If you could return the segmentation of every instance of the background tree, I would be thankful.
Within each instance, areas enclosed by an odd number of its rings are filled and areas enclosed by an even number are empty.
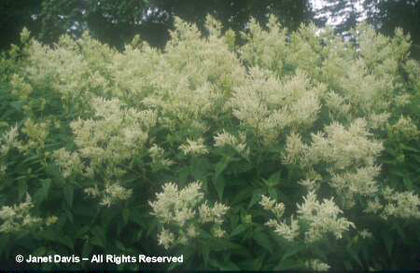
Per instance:
[[[202,28],[205,16],[211,14],[220,20],[226,28],[231,28],[238,31],[243,29],[250,17],[255,17],[259,22],[267,20],[268,13],[278,15],[282,24],[295,29],[300,23],[310,19],[310,6],[307,0],[286,0],[282,1],[264,0],[231,0],[227,1],[223,0],[200,1],[186,0],[124,0],[120,1],[106,0],[93,1],[83,0],[44,0],[31,3],[27,1],[4,1],[2,10],[5,14],[2,18],[1,25],[3,41],[2,48],[6,47],[12,42],[16,41],[19,32],[23,26],[27,26],[40,40],[49,43],[57,40],[58,36],[64,33],[70,33],[78,37],[84,31],[88,29],[92,36],[106,43],[119,47],[132,38],[135,34],[139,34],[152,45],[162,46],[168,40],[168,30],[172,27],[174,17],[178,16],[185,20],[196,23]]]
[[[414,44],[413,48],[413,52],[418,59],[420,56],[420,1],[416,0],[383,1],[376,0],[365,0],[365,7],[368,13],[368,22],[374,25],[382,32],[386,34],[391,34],[396,27],[400,27],[409,33]]]
[[[345,34],[347,31],[356,26],[358,22],[366,20],[370,24],[374,26],[379,32],[389,35],[393,33],[396,27],[401,27],[405,31],[410,33],[414,45],[413,49],[413,53],[417,58],[420,57],[420,0],[397,0],[391,1],[369,0],[353,0],[349,1],[339,0],[313,0],[313,18],[319,26],[332,25],[337,32]]]
[[[347,31],[351,28],[355,26],[359,20],[363,19],[364,14],[363,5],[363,0],[341,1],[343,0],[328,0],[326,1],[313,1],[315,7],[315,15],[314,18],[317,23],[322,26],[328,25],[332,25],[338,32],[342,33]],[[316,9],[318,5],[318,9]]]
[[[35,18],[31,16],[35,14],[39,14],[41,8],[41,4],[42,0],[24,1],[26,0],[2,0],[0,3],[0,49],[4,49],[10,46],[10,43],[18,41],[19,34],[23,27],[24,26],[30,26],[32,31],[37,32],[39,26],[33,23]]]
[[[1,37],[0,48],[5,49],[18,40],[18,34],[25,25],[38,39],[48,43],[55,41],[62,33],[69,33],[78,38],[84,30],[89,30],[92,36],[101,41],[120,48],[136,34],[140,36],[154,46],[162,47],[169,38],[168,31],[173,25],[173,20],[176,15],[187,21],[196,23],[202,30],[205,16],[209,13],[222,22],[225,29],[230,28],[236,31],[244,30],[249,17],[255,17],[258,22],[265,23],[268,14],[275,14],[283,25],[293,30],[301,23],[314,20],[321,26],[332,24],[337,32],[344,33],[355,26],[357,22],[365,19],[383,33],[392,33],[396,27],[401,27],[410,33],[415,45],[413,50],[416,55],[420,57],[420,0],[410,0],[383,1],[375,0],[354,0],[350,1],[338,0],[220,0],[197,1],[191,0],[122,0],[118,1],[108,0],[35,0],[31,1],[15,0],[5,0],[0,2],[0,29]]]

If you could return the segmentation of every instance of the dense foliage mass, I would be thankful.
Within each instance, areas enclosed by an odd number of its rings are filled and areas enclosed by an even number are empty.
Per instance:
[[[294,33],[282,28],[273,16],[264,28],[251,19],[247,32],[242,34],[245,43],[237,45],[233,31],[222,32],[221,23],[208,16],[204,35],[196,27],[178,19],[170,40],[163,50],[154,49],[136,37],[121,53],[85,35],[77,40],[64,35],[54,46],[45,46],[30,37],[28,31],[21,32],[21,45],[12,47],[6,58],[1,59],[0,126],[0,259],[13,264],[15,253],[38,255],[55,254],[88,256],[95,253],[184,255],[184,263],[176,266],[185,269],[276,270],[299,269],[327,270],[331,268],[349,270],[418,268],[420,244],[420,186],[419,182],[420,150],[420,66],[409,58],[410,40],[400,29],[391,38],[378,34],[366,25],[353,30],[353,40],[346,42],[329,30],[320,31],[312,25],[302,26]],[[89,265],[71,265],[75,268]]]
[[[310,18],[311,12],[311,6],[309,0],[215,0],[207,1],[185,0],[98,0],[92,1],[82,0],[1,0],[0,5],[0,50],[6,49],[19,38],[19,33],[24,26],[28,27],[34,37],[45,43],[56,42],[60,35],[69,34],[78,37],[87,29],[91,36],[100,41],[121,48],[138,33],[151,45],[163,47],[168,39],[168,30],[172,29],[175,15],[187,21],[196,23],[201,29],[204,25],[206,14],[212,14],[223,23],[224,27],[236,30],[242,30],[251,16],[258,21],[266,21],[268,13],[274,14],[280,18],[282,23],[289,27],[295,28]]]

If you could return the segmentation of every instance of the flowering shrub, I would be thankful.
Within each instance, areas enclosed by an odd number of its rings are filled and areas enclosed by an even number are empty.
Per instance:
[[[77,40],[65,35],[53,46],[42,45],[23,30],[20,43],[1,59],[0,114],[0,259],[12,265],[15,254],[55,254],[88,256],[95,253],[184,255],[184,263],[169,265],[185,269],[270,270],[313,269],[376,270],[418,268],[420,243],[420,176],[418,170],[420,163],[420,66],[409,58],[410,38],[398,29],[393,37],[386,37],[363,25],[354,30],[351,41],[344,41],[330,30],[317,30],[313,25],[301,26],[295,33],[282,28],[273,16],[265,27],[252,20],[238,43],[233,31],[223,32],[220,23],[208,16],[206,33],[201,33],[195,26],[177,19],[169,42],[163,50],[152,48],[137,37],[120,52],[96,41],[86,34]],[[73,268],[89,268],[95,265],[79,264]],[[120,268],[137,268],[132,263]]]

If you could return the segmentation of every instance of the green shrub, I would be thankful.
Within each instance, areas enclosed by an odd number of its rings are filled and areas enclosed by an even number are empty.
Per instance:
[[[59,254],[88,256],[97,253],[135,255],[143,253],[153,255],[165,253],[184,256],[184,263],[175,266],[185,269],[267,270],[314,269],[376,270],[418,268],[420,244],[420,171],[420,107],[420,66],[409,58],[410,40],[400,29],[391,38],[378,34],[367,25],[355,29],[351,41],[344,41],[330,30],[318,30],[312,25],[302,26],[294,33],[281,27],[273,16],[265,28],[251,20],[242,45],[237,45],[232,30],[222,34],[220,23],[208,16],[206,35],[201,34],[196,27],[178,19],[165,50],[157,50],[136,38],[121,53],[85,35],[77,41],[65,35],[53,46],[44,46],[22,31],[22,42],[1,59],[2,82],[0,86],[0,258],[10,264],[16,254],[35,255]],[[71,268],[89,268],[88,264],[81,263]],[[129,263],[118,268],[137,268]],[[50,263],[43,268],[55,268]]]

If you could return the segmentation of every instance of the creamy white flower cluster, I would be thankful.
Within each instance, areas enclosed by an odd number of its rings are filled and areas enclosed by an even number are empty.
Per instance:
[[[328,271],[330,268],[330,266],[326,263],[323,262],[318,259],[311,259],[313,260],[306,261],[305,264],[307,268],[311,270],[320,272],[324,271]]]
[[[187,139],[185,144],[180,145],[179,149],[186,155],[203,155],[208,153],[208,150],[204,143],[204,139],[203,138],[199,138],[196,140]]]
[[[130,159],[137,153],[142,150],[147,139],[149,129],[155,125],[156,121],[156,113],[150,110],[140,111],[130,108],[123,108],[123,104],[117,99],[108,100],[101,98],[94,98],[91,103],[95,113],[94,119],[79,119],[71,123],[71,127],[75,136],[75,142],[78,148],[78,152],[81,158],[89,159],[93,168],[105,163],[110,167],[117,165],[117,164]]]
[[[12,127],[1,136],[0,141],[0,180],[1,182],[2,178],[6,172],[7,168],[6,162],[5,160],[7,155],[12,148],[20,146],[20,144],[17,138],[19,134],[17,126],[13,126],[15,127]]]
[[[298,206],[297,212],[299,219],[309,223],[309,229],[305,233],[305,240],[308,242],[313,242],[323,238],[326,234],[331,233],[338,239],[342,238],[342,234],[350,229],[350,227],[355,228],[355,225],[344,217],[339,217],[343,212],[335,203],[333,199],[324,199],[322,203],[317,200],[317,195],[313,192],[309,192],[305,198],[304,196],[304,203]]]
[[[397,136],[405,138],[409,140],[411,140],[415,139],[420,136],[420,131],[417,127],[413,122],[410,117],[401,116],[399,120],[394,124],[390,128],[392,133]]]
[[[83,165],[80,156],[77,151],[73,152],[68,151],[64,148],[60,148],[52,153],[52,157],[57,165],[59,166],[60,170],[61,173],[64,178],[67,178],[74,174],[78,174],[82,173],[83,169]]]
[[[12,127],[1,136],[0,141],[0,157],[6,155],[12,148],[16,148],[20,152],[26,155],[32,151],[37,151],[42,150],[45,146],[45,142],[49,134],[49,122],[36,122],[28,118],[20,129],[17,125]]]
[[[214,147],[223,147],[228,146],[232,147],[235,151],[242,155],[247,156],[249,155],[249,149],[247,146],[246,141],[246,137],[244,133],[240,133],[238,137],[229,133],[224,130],[223,131],[214,136]]]
[[[71,123],[71,127],[75,136],[75,142],[77,146],[77,150],[73,152],[68,151],[62,148],[53,152],[52,157],[59,167],[64,177],[69,177],[74,174],[81,174],[91,179],[95,179],[95,173],[100,172],[105,178],[105,182],[97,184],[84,190],[88,195],[94,197],[100,197],[102,205],[109,206],[115,201],[128,199],[131,195],[131,190],[124,187],[117,182],[110,182],[115,181],[115,177],[121,177],[125,172],[118,164],[128,162],[141,152],[145,150],[145,144],[148,138],[148,132],[155,124],[157,119],[156,113],[150,110],[139,111],[132,108],[124,107],[120,100],[116,99],[107,100],[102,98],[96,98],[91,101],[91,106],[94,112],[94,118],[90,119],[79,119]]]
[[[277,19],[273,16],[270,16],[267,26],[268,31],[264,30],[255,19],[251,19],[249,26],[249,34],[244,35],[244,37],[247,42],[240,50],[240,52],[242,59],[252,66],[257,66],[279,72],[280,75],[284,73],[283,69],[285,61],[287,57],[287,30],[281,26]]]
[[[10,129],[5,132],[0,139],[1,149],[0,147],[0,152],[2,156],[6,155],[10,150],[11,148],[20,146],[20,144],[18,140],[18,137],[19,133],[17,125],[16,126],[10,127]]]
[[[386,219],[391,216],[408,219],[413,218],[420,219],[420,197],[412,192],[408,191],[402,192],[397,192],[389,187],[385,187],[383,191],[383,197],[387,202],[384,207],[382,215]]]
[[[362,119],[357,119],[347,126],[334,122],[324,128],[324,132],[317,133],[312,135],[312,142],[305,152],[303,160],[305,161],[304,164],[311,165],[322,163],[328,164],[328,169],[333,171],[344,170],[353,167],[371,166],[375,164],[376,158],[383,149],[383,146],[381,142],[373,138],[367,127],[366,121]]]
[[[285,208],[283,203],[279,203],[263,195],[260,204],[264,209],[273,213],[275,218],[266,222],[266,225],[273,229],[277,234],[290,241],[294,241],[300,236],[302,231],[304,231],[304,242],[311,243],[323,239],[328,234],[332,234],[338,239],[342,238],[342,234],[347,231],[352,227],[355,228],[354,224],[343,217],[338,216],[344,212],[335,204],[332,198],[330,199],[324,199],[322,203],[317,200],[317,195],[313,192],[309,192],[302,203],[297,205],[298,208],[296,217],[291,216],[289,225],[282,217]]]
[[[27,153],[31,150],[43,149],[45,145],[45,141],[49,133],[49,128],[48,130],[49,124],[46,122],[42,122],[38,123],[31,120],[27,119],[24,124],[23,128],[21,129],[22,133],[26,136],[26,141],[23,142],[20,148],[21,152]]]
[[[89,187],[84,190],[87,195],[94,198],[100,198],[101,200],[100,205],[109,207],[113,204],[121,201],[126,200],[131,197],[132,193],[132,189],[127,189],[116,182],[112,182],[106,181],[105,186],[103,191],[100,190],[96,184],[93,187]]]
[[[23,100],[27,99],[32,92],[33,90],[32,86],[26,82],[25,81],[20,75],[15,74],[13,75],[12,75],[10,83],[12,88],[12,94],[13,94],[17,96],[22,100]]]
[[[176,132],[180,126],[185,127],[189,130],[195,129],[202,133],[209,127],[203,119],[218,113],[232,87],[242,82],[245,76],[245,70],[233,52],[229,51],[224,37],[221,33],[221,26],[212,18],[208,16],[206,27],[209,31],[208,39],[204,39],[196,27],[177,18],[175,22],[175,29],[171,34],[171,39],[166,46],[165,51],[161,52],[151,48],[145,44],[135,48],[129,47],[122,53],[117,53],[114,57],[111,72],[117,85],[116,92],[117,97],[128,97],[130,101],[137,101],[151,109],[156,109],[162,114],[159,120],[161,125],[169,128],[172,132]]]
[[[165,154],[165,150],[161,147],[160,148],[157,144],[153,144],[149,149],[149,153],[152,160],[152,168],[154,171],[158,171],[163,169],[167,169],[174,164],[175,164],[175,162],[166,158]]]
[[[164,184],[162,192],[156,194],[156,200],[148,202],[152,208],[152,214],[158,219],[162,226],[162,229],[158,236],[159,245],[169,248],[179,244],[186,245],[190,240],[199,236],[202,231],[209,227],[213,237],[223,237],[225,232],[222,228],[223,219],[228,209],[226,205],[217,202],[211,207],[205,199],[201,188],[201,184],[197,181],[190,184],[181,189],[174,183],[171,182]]]
[[[64,108],[68,111],[72,108],[76,108],[80,105],[86,105],[93,96],[94,92],[86,92],[86,90],[96,90],[107,91],[109,83],[99,71],[106,62],[106,60],[115,53],[107,47],[91,39],[88,35],[83,35],[81,39],[76,41],[67,35],[62,36],[54,47],[43,45],[32,39],[30,45],[26,49],[28,65],[24,69],[23,73],[28,83],[37,92],[47,89],[60,97]],[[30,94],[30,88],[23,85],[16,81],[18,94],[26,96]]]
[[[298,71],[295,75],[281,80],[268,71],[257,68],[252,68],[247,79],[247,84],[237,87],[233,95],[228,104],[232,109],[233,115],[245,124],[254,129],[257,135],[269,143],[273,142],[285,128],[304,128],[311,125],[317,118],[320,107],[320,96],[324,91],[324,87],[320,86],[314,86],[305,74]]]
[[[0,217],[1,221],[0,228],[0,233],[14,233],[44,224],[48,225],[53,224],[57,221],[57,217],[53,216],[47,218],[44,223],[42,218],[31,216],[30,211],[34,206],[30,196],[28,193],[25,201],[17,205],[9,206],[2,206],[0,209]],[[13,126],[1,136],[0,141],[0,185],[3,180],[3,175],[7,172],[7,167],[5,163],[6,157],[12,148],[15,148],[25,152],[32,148],[36,148],[35,142],[44,144],[44,140],[46,135],[42,125],[40,127],[31,121],[26,121],[24,130],[30,140],[22,141],[18,140],[19,134],[18,126]]]
[[[377,214],[383,218],[387,219],[392,217],[406,219],[420,219],[420,197],[416,194],[410,191],[398,192],[391,188],[386,186],[379,195],[372,199],[368,201],[367,206],[364,212]]]
[[[23,229],[28,229],[41,224],[42,220],[41,218],[31,216],[30,211],[33,206],[31,199],[28,194],[25,201],[17,205],[11,206],[3,206],[0,210],[0,218],[2,222],[0,226],[0,233],[13,233],[21,231]]]
[[[354,117],[360,116],[360,114],[378,113],[389,109],[391,102],[392,90],[394,86],[392,80],[392,76],[384,77],[379,77],[369,72],[369,69],[364,61],[358,60],[360,61],[355,61],[350,64],[345,73],[338,81],[339,90],[345,90],[340,94],[347,103],[348,107],[348,111],[342,112],[348,115]]]
[[[285,220],[282,217],[284,213],[285,207],[284,203],[278,203],[274,200],[264,195],[263,195],[259,203],[264,209],[272,213],[275,217],[275,219],[271,219],[266,222],[266,225],[271,228],[279,235],[289,241],[293,241],[299,236],[300,232],[300,228],[297,220],[292,216],[290,218],[290,224],[287,224]]]
[[[354,34],[359,46],[355,48],[351,43],[346,42],[330,30],[319,31],[314,24],[303,25],[296,31],[289,34],[286,29],[280,27],[276,19],[272,15],[266,28],[262,28],[254,19],[249,22],[249,30],[245,36],[246,42],[239,51],[242,58],[248,65],[270,70],[281,76],[286,75],[296,69],[301,69],[313,79],[328,85],[327,107],[334,112],[335,117],[350,118],[352,119],[372,114],[378,114],[388,110],[391,104],[397,104],[404,92],[400,94],[395,94],[403,82],[398,73],[398,63],[409,53],[410,43],[408,37],[399,29],[392,38],[377,33],[374,29],[364,25],[358,27]]]
[[[309,190],[317,189],[321,181],[326,181],[336,191],[347,206],[353,206],[355,195],[370,196],[378,191],[378,186],[376,180],[381,168],[376,163],[376,158],[383,149],[382,143],[374,139],[368,129],[366,121],[362,119],[355,119],[347,128],[339,123],[335,122],[325,127],[323,132],[312,134],[312,141],[310,145],[304,144],[300,136],[294,132],[287,137],[284,159],[285,164],[300,164],[303,168],[307,170],[307,178],[300,183],[307,186]],[[319,169],[320,164],[325,164],[323,168]]]

